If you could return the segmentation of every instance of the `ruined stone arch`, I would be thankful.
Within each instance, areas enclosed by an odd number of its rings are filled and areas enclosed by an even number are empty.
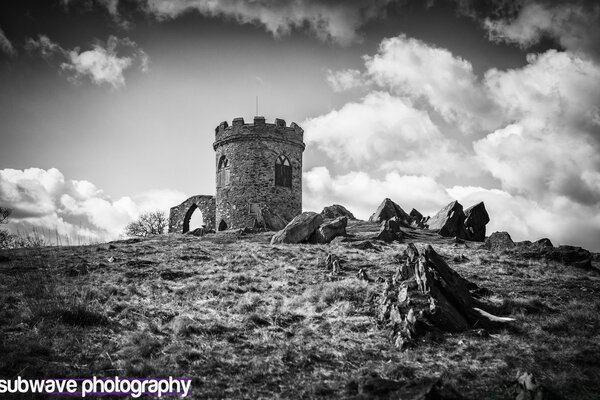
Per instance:
[[[202,214],[204,224],[207,229],[215,229],[215,196],[197,195],[189,198],[179,205],[171,208],[170,212],[169,231],[171,233],[186,233],[189,229],[189,225],[190,219],[195,210],[199,209]]]

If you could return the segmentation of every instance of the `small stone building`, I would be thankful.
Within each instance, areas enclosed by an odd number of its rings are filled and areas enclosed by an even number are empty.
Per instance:
[[[302,155],[305,148],[303,140],[303,129],[293,122],[289,127],[283,119],[276,119],[274,123],[266,123],[265,117],[255,117],[253,125],[245,123],[243,118],[235,118],[231,125],[224,121],[215,128],[215,140],[214,144],[216,168],[216,196],[194,196],[175,207],[171,208],[170,217],[169,232],[184,233],[189,230],[189,220],[197,207],[202,213],[206,228],[220,231],[255,226],[257,213],[266,208],[289,221],[302,211]]]

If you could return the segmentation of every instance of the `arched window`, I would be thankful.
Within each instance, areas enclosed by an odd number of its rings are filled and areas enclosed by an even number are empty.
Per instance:
[[[224,154],[219,160],[217,171],[217,187],[229,185],[230,181],[230,174],[229,161]]]
[[[279,186],[287,187],[292,188],[292,168],[289,159],[282,155],[277,158],[275,165],[275,185]]]

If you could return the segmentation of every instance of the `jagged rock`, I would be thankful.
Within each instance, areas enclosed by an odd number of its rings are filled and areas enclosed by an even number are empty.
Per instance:
[[[540,247],[554,248],[552,247],[554,247],[550,239],[546,238],[542,238],[535,242],[534,244]]]
[[[309,239],[309,243],[321,243],[319,244],[329,243],[337,236],[346,236],[346,229],[348,218],[344,216],[336,218],[334,221],[325,222],[316,229]]]
[[[385,220],[381,223],[381,227],[379,232],[376,237],[376,239],[381,240],[387,243],[390,243],[394,241],[401,241],[403,238],[403,234],[400,229],[401,223],[397,217],[390,218],[392,219]]]
[[[386,198],[380,205],[375,212],[369,219],[370,222],[382,222],[386,220],[390,219],[397,216],[402,225],[407,227],[410,226],[411,219],[409,215],[397,204],[388,198]]]
[[[547,249],[544,255],[546,259],[557,261],[573,266],[586,269],[591,268],[592,254],[587,250],[580,247],[564,245],[562,245],[556,248],[545,248]]]
[[[469,289],[473,285],[449,267],[430,245],[420,252],[414,245],[408,245],[406,258],[407,268],[413,271],[405,274],[410,278],[402,281],[397,277],[389,280],[380,298],[378,315],[380,320],[392,326],[392,340],[396,346],[402,348],[412,346],[425,335],[443,332],[459,332],[474,328],[494,329],[514,320],[495,316],[479,308],[483,304],[472,299]],[[406,272],[400,272],[400,277]]]
[[[267,207],[262,207],[257,211],[255,219],[255,227],[259,228],[263,228],[269,230],[278,231],[283,229],[287,225],[288,221],[284,218],[278,214],[273,212]]]
[[[203,236],[207,233],[207,229],[200,227],[186,232],[187,235],[197,236],[199,237]]]
[[[341,271],[340,262],[339,258],[334,254],[328,254],[325,261],[325,266],[327,270],[332,272],[337,273]]]
[[[515,244],[510,236],[507,232],[493,232],[485,241],[485,248],[492,251],[497,251],[508,250],[514,248]]]
[[[338,204],[334,204],[331,206],[327,206],[322,210],[321,215],[326,219],[334,219],[340,217],[346,217],[351,220],[356,220],[353,214],[343,206]]]
[[[281,230],[274,234],[271,240],[271,244],[284,243],[299,243],[307,240],[313,233],[323,222],[323,218],[321,215],[314,212],[303,212],[297,216],[287,225]]]
[[[447,237],[456,237],[465,238],[467,237],[464,226],[465,215],[464,214],[462,205],[457,201],[453,201],[446,206],[433,216],[427,223],[428,229],[436,231],[442,236]]]
[[[417,210],[413,208],[410,213],[409,215],[411,219],[411,226],[417,228],[424,228],[425,226],[426,218]]]
[[[371,282],[374,280],[370,278],[367,273],[362,267],[358,272],[357,275],[357,279],[369,282]]]
[[[490,220],[490,219],[483,201],[464,210],[465,220],[464,218],[464,223],[466,234],[466,239],[481,242],[485,241],[486,225]]]

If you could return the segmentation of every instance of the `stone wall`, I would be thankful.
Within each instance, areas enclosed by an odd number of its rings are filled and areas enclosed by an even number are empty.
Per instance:
[[[216,152],[217,174],[218,176],[218,162],[224,154],[229,161],[229,184],[216,187],[216,227],[225,229],[250,227],[254,225],[256,209],[266,206],[289,221],[302,212],[302,154],[305,147],[303,140],[303,130],[293,122],[288,128],[284,120],[277,119],[274,124],[266,123],[263,117],[256,117],[253,124],[245,124],[242,118],[236,118],[230,127],[225,121],[214,130],[216,139],[213,146]],[[280,155],[285,155],[290,161],[292,168],[292,188],[275,186],[275,162]]]
[[[215,196],[197,195],[189,198],[179,205],[171,208],[170,210],[169,233],[184,233],[189,231],[189,225],[190,219],[193,213],[197,208],[201,211],[204,225],[209,229],[215,229]]]

